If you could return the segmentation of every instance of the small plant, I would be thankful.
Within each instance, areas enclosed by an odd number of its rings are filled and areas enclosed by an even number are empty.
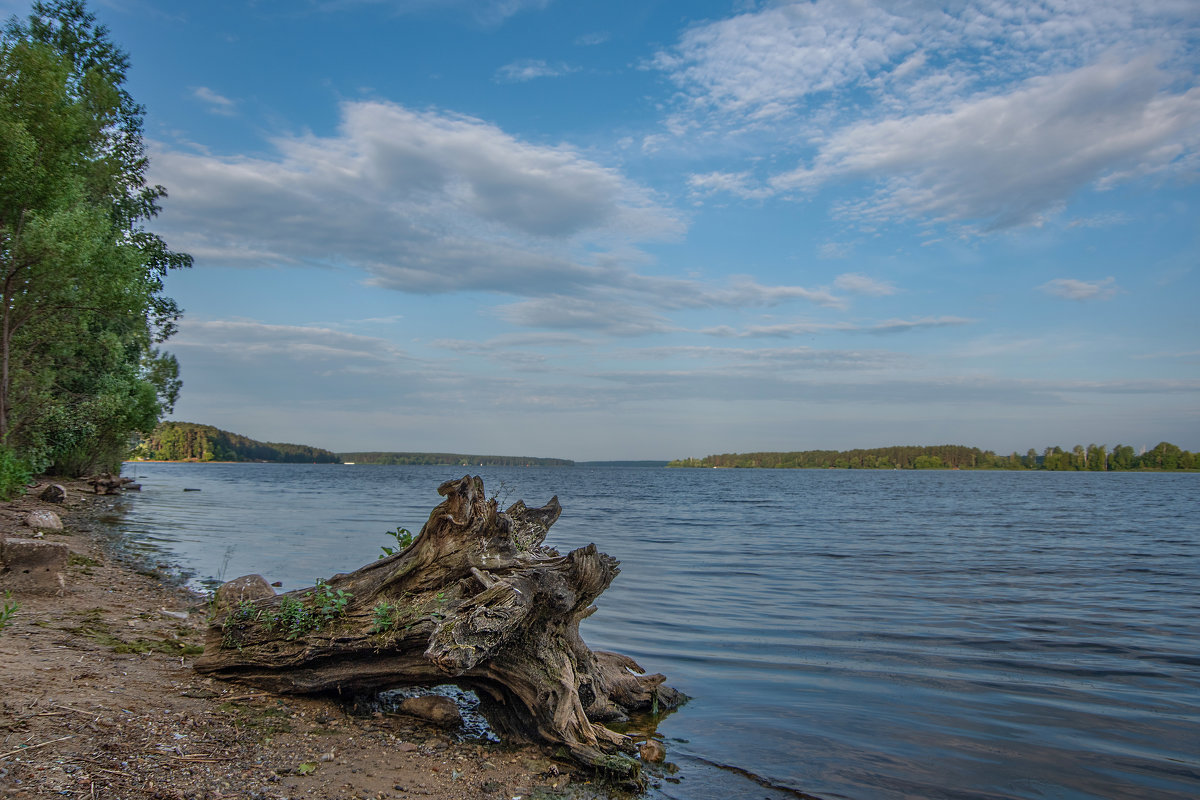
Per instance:
[[[5,601],[0,612],[0,631],[7,627],[12,618],[19,609],[19,605],[15,602],[11,602],[11,591],[5,591],[4,596]]]
[[[319,578],[314,588],[316,593],[307,593],[305,597],[312,597],[315,604],[315,612],[325,624],[334,620],[343,616],[353,595],[341,589],[335,590]]]
[[[252,602],[248,600],[242,600],[235,608],[233,612],[233,618],[238,621],[244,621],[257,620],[261,615],[261,611],[257,610]]]
[[[334,589],[319,578],[313,591],[306,592],[301,600],[287,594],[282,597],[277,611],[262,622],[267,631],[282,631],[288,640],[294,640],[308,633],[318,631],[335,620],[344,616],[353,594],[341,589]],[[262,612],[256,612],[252,619],[259,620],[262,616]],[[240,607],[233,612],[235,616],[239,613]]]
[[[396,531],[387,531],[386,534],[395,538],[397,547],[385,546],[380,546],[384,553],[377,558],[381,559],[395,554],[401,552],[412,544],[414,538],[412,533],[403,527],[397,527]]]
[[[382,601],[374,607],[372,615],[372,624],[370,630],[371,633],[380,633],[392,629],[397,624],[399,607],[395,604],[390,603],[386,601]]]

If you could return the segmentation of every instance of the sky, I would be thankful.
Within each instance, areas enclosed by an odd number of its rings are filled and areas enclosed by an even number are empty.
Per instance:
[[[170,193],[151,228],[196,261],[166,284],[186,314],[166,349],[178,356],[185,386],[172,418],[214,425],[261,440],[310,444],[338,451],[402,450],[598,459],[668,459],[717,453],[955,443],[1003,452],[1090,443],[1150,447],[1163,440],[1200,451],[1200,3],[1190,0],[747,1],[569,0],[270,0],[192,3],[95,0],[89,6],[132,59],[127,88],[145,108],[151,179]],[[27,13],[27,3],[0,0],[2,15]]]

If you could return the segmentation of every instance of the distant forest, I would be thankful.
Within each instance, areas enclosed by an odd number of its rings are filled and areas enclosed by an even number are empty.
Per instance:
[[[712,455],[701,458],[682,459],[669,462],[668,467],[729,468],[832,468],[855,469],[986,469],[1076,471],[1119,471],[1142,470],[1171,471],[1200,469],[1200,453],[1191,453],[1165,441],[1140,454],[1132,446],[1118,445],[1109,450],[1103,445],[1075,446],[1070,452],[1056,446],[1046,448],[1040,453],[1031,448],[1024,454],[999,455],[994,452],[958,445],[924,446],[903,446],[843,451],[823,450]]]
[[[495,456],[437,453],[405,452],[347,452],[338,454],[344,462],[360,464],[387,465],[445,465],[468,466],[574,466],[574,461],[562,459],[508,456]]]
[[[158,425],[150,435],[138,445],[133,454],[134,459],[173,461],[251,461],[297,463],[340,463],[341,459],[333,452],[305,445],[261,442],[211,426],[184,422],[165,422]]]

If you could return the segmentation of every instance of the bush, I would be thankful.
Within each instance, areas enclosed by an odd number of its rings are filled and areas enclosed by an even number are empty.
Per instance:
[[[0,500],[7,501],[24,492],[31,478],[31,472],[27,464],[18,458],[10,448],[0,445]]]

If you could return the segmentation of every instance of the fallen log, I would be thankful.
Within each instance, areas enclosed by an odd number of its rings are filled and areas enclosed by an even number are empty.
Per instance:
[[[218,592],[203,654],[194,664],[198,671],[282,693],[363,692],[409,685],[455,684],[475,691],[492,729],[505,739],[563,745],[576,760],[631,785],[641,781],[632,741],[601,723],[626,720],[631,713],[668,711],[687,699],[624,655],[589,649],[579,635],[579,622],[596,610],[592,604],[618,574],[618,561],[589,545],[563,555],[543,542],[562,511],[556,496],[540,509],[517,502],[501,513],[495,499],[486,498],[481,478],[467,476],[437,488],[445,500],[434,509],[418,536],[402,550],[347,574],[339,574],[312,587],[276,596],[263,579],[238,578]]]
[[[92,486],[96,494],[103,495],[114,495],[119,493],[121,489],[134,490],[140,490],[140,486],[132,478],[122,477],[109,472],[85,478],[85,482]]]

